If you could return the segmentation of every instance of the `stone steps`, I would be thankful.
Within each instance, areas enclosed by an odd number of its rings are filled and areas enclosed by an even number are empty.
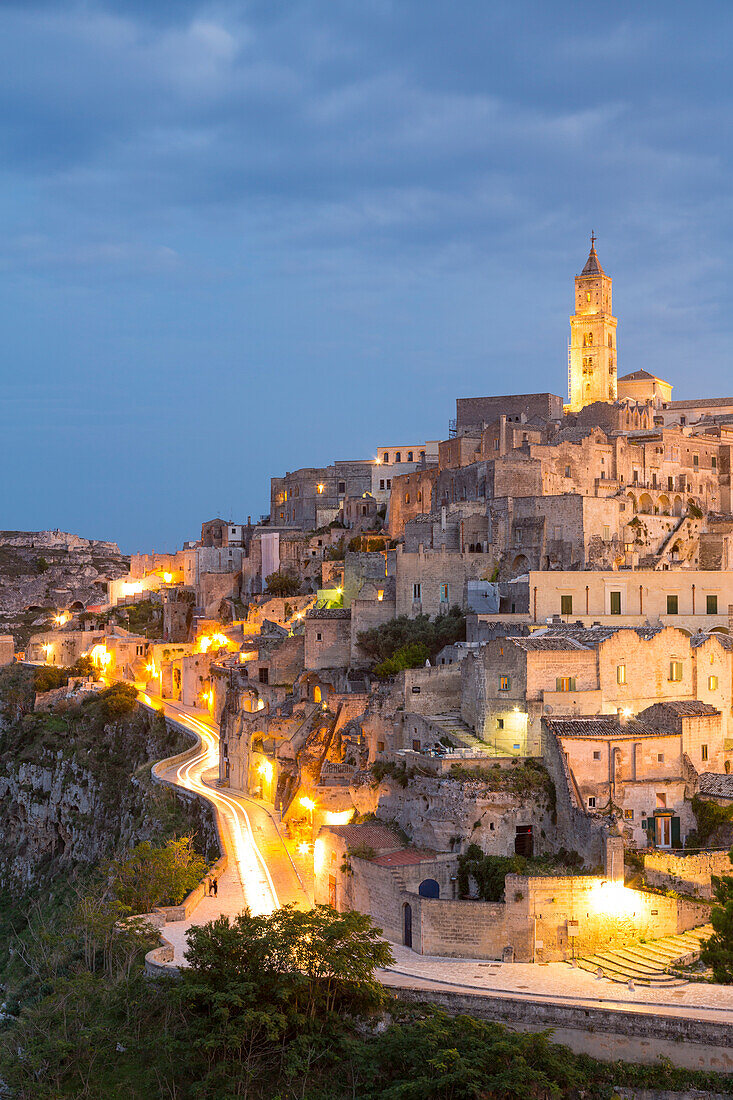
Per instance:
[[[487,745],[477,737],[462,719],[459,712],[447,712],[441,714],[426,716],[428,721],[434,725],[441,731],[441,735],[447,736],[457,743],[457,747],[476,750],[479,754],[487,754]]]
[[[670,967],[692,961],[699,956],[700,942],[712,933],[712,926],[706,925],[688,932],[661,938],[657,940],[581,957],[577,961],[578,967],[593,972],[602,971],[604,976],[613,981],[658,987],[668,987],[686,984],[684,979],[667,972]]]

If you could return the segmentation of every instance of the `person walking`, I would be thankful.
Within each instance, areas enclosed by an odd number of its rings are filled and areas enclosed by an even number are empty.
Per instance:
[[[213,896],[216,897],[218,896],[218,881],[216,877],[212,878],[212,886]]]

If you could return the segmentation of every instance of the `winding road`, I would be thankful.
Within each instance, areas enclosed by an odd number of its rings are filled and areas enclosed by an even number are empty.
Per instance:
[[[634,1012],[657,1017],[689,1018],[719,1025],[722,1031],[730,1031],[733,1014],[733,988],[691,983],[673,991],[638,986],[632,990],[563,963],[539,965],[518,963],[506,964],[484,960],[424,956],[394,944],[395,965],[379,973],[381,982],[396,989],[486,997],[579,1009],[602,1009],[623,1013]],[[311,903],[273,818],[263,804],[235,792],[219,790],[214,786],[218,767],[218,733],[208,717],[175,703],[143,695],[140,701],[200,737],[201,748],[193,757],[158,771],[159,777],[208,799],[215,806],[229,860],[227,869],[221,877],[217,897],[204,897],[188,921],[167,923],[164,936],[174,946],[174,965],[182,963],[188,927],[211,920],[224,913],[232,917],[248,906],[253,913],[267,913],[288,901],[306,909]],[[571,1031],[561,1041],[573,1042]],[[727,1050],[723,1060],[732,1065]]]

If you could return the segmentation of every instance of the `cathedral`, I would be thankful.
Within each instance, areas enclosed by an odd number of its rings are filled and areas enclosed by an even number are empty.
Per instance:
[[[595,236],[591,234],[591,249],[583,270],[575,279],[575,312],[570,318],[571,337],[568,352],[568,401],[564,408],[565,413],[575,413],[596,402],[612,403],[618,400],[643,405],[650,403],[657,407],[671,400],[672,385],[642,369],[617,379],[617,320],[612,311],[612,279],[602,269],[595,247]]]

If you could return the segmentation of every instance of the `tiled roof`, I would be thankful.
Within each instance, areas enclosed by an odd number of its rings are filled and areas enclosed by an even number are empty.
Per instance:
[[[711,716],[720,715],[720,710],[710,704],[697,700],[676,700],[668,701],[666,700],[654,705],[662,707],[678,716]]]
[[[432,861],[436,855],[436,851],[410,848],[404,848],[395,852],[377,856],[371,862],[380,866],[392,867],[416,865],[426,861]]]
[[[347,845],[371,848],[378,852],[388,852],[398,850],[404,846],[396,832],[383,825],[366,823],[353,825],[325,826],[329,831],[342,837]]]
[[[733,775],[718,773],[705,772],[699,775],[699,793],[705,795],[722,798],[733,799]]]
[[[548,728],[559,737],[591,738],[614,737],[664,736],[663,732],[652,726],[634,719],[630,719],[622,724],[616,715],[594,715],[551,718],[544,718]]]
[[[306,612],[306,619],[351,619],[351,609],[335,608],[329,609],[323,608],[321,609],[313,609]]]
[[[691,647],[696,648],[712,638],[716,640],[721,646],[725,650],[729,651],[733,650],[733,637],[727,634],[723,634],[717,631],[708,633],[706,632],[700,632],[694,635],[691,639]]]
[[[675,409],[695,408],[702,407],[733,406],[733,398],[703,398],[699,399],[693,399],[672,401],[665,404],[664,408]]]
[[[556,651],[591,650],[609,638],[624,630],[632,631],[645,641],[661,631],[662,627],[595,626],[587,627],[570,624],[556,624],[532,633],[529,637],[512,638],[513,643],[526,650],[552,650]]]
[[[625,381],[642,380],[652,380],[664,382],[664,380],[642,369],[640,369],[618,378],[619,382]]]

